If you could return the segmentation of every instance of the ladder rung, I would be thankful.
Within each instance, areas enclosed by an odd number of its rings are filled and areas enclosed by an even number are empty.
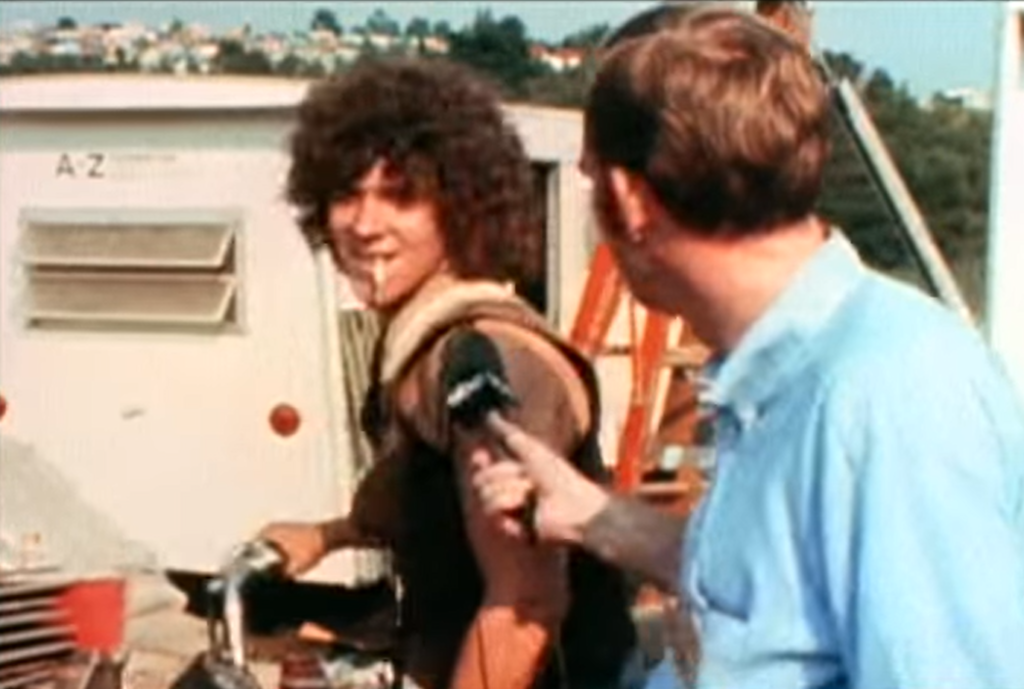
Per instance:
[[[642,483],[636,488],[635,493],[641,497],[667,497],[688,496],[700,491],[702,486],[690,480],[677,480],[675,481],[651,481]]]
[[[661,361],[661,366],[680,367],[689,367],[698,368],[705,363],[707,356],[707,349],[699,344],[679,347],[672,347],[667,349]],[[618,344],[605,346],[597,356],[614,357],[624,357],[630,355],[633,348],[628,345]]]
[[[704,365],[708,356],[706,347],[698,345],[688,345],[690,346],[675,347],[669,348],[666,352],[662,361],[662,365],[677,368],[698,368]]]

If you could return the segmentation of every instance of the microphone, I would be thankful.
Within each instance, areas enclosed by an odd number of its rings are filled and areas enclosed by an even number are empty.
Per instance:
[[[507,381],[502,359],[497,347],[492,340],[478,331],[464,328],[455,334],[448,341],[442,366],[441,376],[446,396],[446,405],[452,422],[474,430],[487,423],[488,418],[519,404]]]
[[[518,401],[507,380],[501,355],[495,343],[485,335],[474,329],[466,328],[456,332],[448,341],[442,362],[441,377],[445,392],[445,403],[452,423],[467,429],[493,431],[491,427],[495,420],[502,419],[504,412],[518,405]],[[536,496],[531,492],[526,504],[517,516],[523,526],[529,542],[536,543],[537,536],[534,518],[536,510]],[[490,431],[492,436],[504,447],[499,435]]]

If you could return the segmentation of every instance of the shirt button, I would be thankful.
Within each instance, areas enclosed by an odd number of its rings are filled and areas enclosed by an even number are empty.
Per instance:
[[[757,421],[759,417],[758,409],[753,406],[742,406],[735,409],[738,422],[742,431],[749,431]]]

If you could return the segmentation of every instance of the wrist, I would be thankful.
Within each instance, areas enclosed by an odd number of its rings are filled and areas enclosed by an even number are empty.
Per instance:
[[[567,532],[563,535],[563,539],[570,543],[577,545],[582,544],[588,527],[598,515],[606,509],[612,498],[610,494],[598,484],[585,479],[576,486],[572,499],[569,503],[572,510],[567,521]]]
[[[319,540],[320,556],[324,555],[332,551],[343,547],[348,539],[348,533],[351,529],[347,519],[343,518],[337,518],[324,521],[317,524],[317,531],[319,535]]]

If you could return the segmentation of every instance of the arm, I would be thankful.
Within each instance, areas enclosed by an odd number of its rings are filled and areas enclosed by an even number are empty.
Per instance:
[[[602,509],[581,527],[579,541],[582,546],[607,562],[636,573],[664,591],[676,591],[681,567],[681,552],[686,520],[681,517],[663,512],[636,500],[617,496],[609,496]]]
[[[326,555],[335,550],[352,547],[374,547],[379,545],[378,540],[358,529],[347,516],[318,523],[278,522],[269,524],[260,531],[259,537],[268,540],[277,546],[285,556],[285,575],[292,577],[300,575],[316,566]]]
[[[276,544],[286,556],[285,573],[289,576],[297,576],[313,568],[330,552],[346,548],[381,547],[388,543],[387,535],[394,532],[394,524],[398,518],[393,499],[401,472],[394,462],[377,462],[362,479],[356,492],[348,515],[320,522],[301,523],[289,522],[272,523],[262,529],[260,536]]]
[[[1005,687],[1018,685],[1024,677],[1024,657],[1019,650],[1024,634],[1024,520],[1020,506],[1024,487],[1024,422],[1007,392],[969,378],[970,359],[961,356],[953,369],[947,360],[916,376],[908,372],[875,378],[878,394],[861,394],[858,405],[832,417],[848,419],[841,439],[846,461],[826,465],[830,506],[824,511],[819,545],[844,660],[853,689],[880,687],[899,689],[930,686]],[[850,403],[852,394],[840,396]]]
[[[543,541],[580,545],[609,563],[636,572],[665,591],[675,591],[681,565],[681,547],[686,519],[660,511],[635,499],[614,495],[588,479],[539,439],[517,424],[498,422],[496,429],[506,450],[518,461],[491,465],[477,463],[473,477],[475,492],[483,499],[485,511],[492,516],[506,514],[522,507],[529,491],[536,491],[538,502],[535,525]],[[522,537],[521,528],[515,519],[502,516],[498,521],[504,531]]]
[[[567,552],[557,545],[535,545],[500,530],[492,519],[488,519],[470,481],[473,464],[501,461],[500,452],[493,448],[482,434],[459,431],[455,434],[455,456],[466,528],[485,586],[484,599],[464,641],[451,685],[457,689],[526,689],[531,686],[549,658],[568,608]],[[508,380],[520,403],[511,414],[520,422],[568,453],[578,446],[589,423],[586,390],[570,363],[546,341],[517,328],[509,331],[487,331],[500,349]]]
[[[361,530],[357,526],[348,516],[320,522],[317,526],[321,535],[326,553],[346,548],[364,548],[383,547],[383,541],[371,534]]]
[[[467,440],[460,451],[460,475],[467,532],[485,583],[484,599],[464,641],[451,686],[455,689],[525,689],[531,686],[546,661],[568,607],[566,556],[562,549],[552,546],[537,546],[503,532],[484,516],[479,501],[471,490],[465,488],[468,484],[468,466],[471,461],[495,461],[484,442]]]

